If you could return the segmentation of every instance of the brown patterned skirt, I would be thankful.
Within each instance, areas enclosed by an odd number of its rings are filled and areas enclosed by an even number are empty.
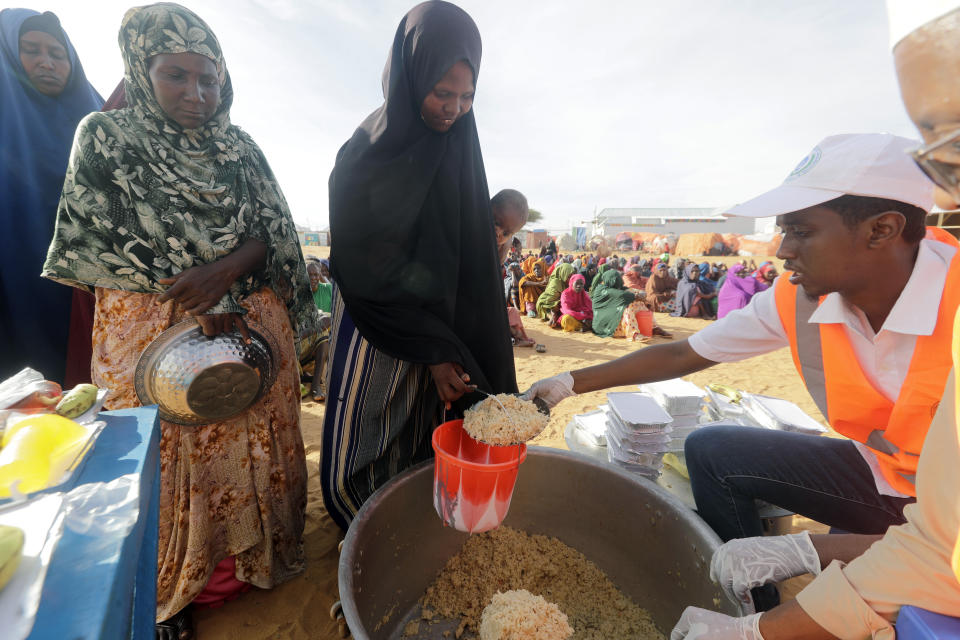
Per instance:
[[[285,306],[267,287],[243,300],[248,325],[269,330],[280,346],[279,376],[268,394],[244,414],[229,420],[190,428],[161,421],[161,484],[160,488],[157,621],[166,620],[190,603],[205,587],[216,565],[227,556],[236,556],[236,579],[268,589],[304,571],[303,534],[306,503],[306,461],[300,429],[300,394],[293,335]],[[93,336],[92,382],[112,390],[106,406],[110,409],[139,406],[133,383],[136,362],[141,352],[157,335],[185,317],[175,303],[158,304],[156,295],[97,288]]]

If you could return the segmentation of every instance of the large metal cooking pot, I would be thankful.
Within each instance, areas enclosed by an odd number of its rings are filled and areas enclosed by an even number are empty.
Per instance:
[[[541,447],[529,447],[526,461],[520,468],[510,510],[503,524],[528,532],[553,536],[579,551],[601,568],[623,592],[649,611],[666,636],[686,606],[693,605],[740,616],[739,610],[709,578],[709,560],[721,541],[711,529],[676,498],[652,482],[572,452]],[[339,563],[339,587],[345,619],[356,640],[400,638],[407,621],[419,618],[418,600],[447,560],[458,551],[468,536],[443,525],[432,505],[433,462],[426,462],[392,479],[365,503],[347,532]],[[416,637],[440,638],[443,631],[457,625],[434,625]]]

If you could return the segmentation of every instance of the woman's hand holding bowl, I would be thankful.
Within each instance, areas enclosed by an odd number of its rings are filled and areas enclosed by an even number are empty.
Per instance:
[[[236,329],[248,344],[251,340],[247,325],[241,314],[235,313],[227,313],[223,314],[219,314],[197,315],[196,318],[205,336],[212,337],[229,332]]]
[[[216,305],[229,290],[236,278],[231,270],[221,260],[212,263],[189,268],[169,278],[158,279],[158,283],[170,286],[159,298],[160,304],[173,300],[189,315],[199,315]]]

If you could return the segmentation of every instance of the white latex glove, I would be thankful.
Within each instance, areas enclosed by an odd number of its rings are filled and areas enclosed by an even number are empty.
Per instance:
[[[735,539],[723,544],[715,553],[711,562],[710,578],[719,584],[728,597],[742,604],[747,612],[753,613],[755,608],[750,592],[752,588],[806,574],[820,575],[820,558],[810,539],[809,533],[805,531],[800,533],[778,536]]]
[[[525,400],[531,401],[535,398],[541,398],[551,408],[567,397],[571,397],[577,394],[573,390],[574,381],[570,372],[564,372],[553,377],[542,379],[536,382],[527,390],[522,394],[521,398]]]
[[[713,611],[692,607],[687,607],[671,633],[670,640],[763,640],[759,627],[759,621],[762,614],[754,614],[741,618],[737,618]]]

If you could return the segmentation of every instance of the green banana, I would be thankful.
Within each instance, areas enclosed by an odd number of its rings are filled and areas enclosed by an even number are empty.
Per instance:
[[[13,526],[0,525],[0,590],[2,590],[14,575],[20,562],[23,553],[24,535],[22,530]]]
[[[738,390],[726,385],[713,383],[707,385],[708,388],[713,391],[730,399],[731,402],[738,405],[742,399],[742,395]]]
[[[64,395],[56,407],[56,413],[66,418],[72,419],[78,417],[87,411],[96,403],[97,395],[99,391],[98,387],[92,384],[87,383],[78,385]]]

